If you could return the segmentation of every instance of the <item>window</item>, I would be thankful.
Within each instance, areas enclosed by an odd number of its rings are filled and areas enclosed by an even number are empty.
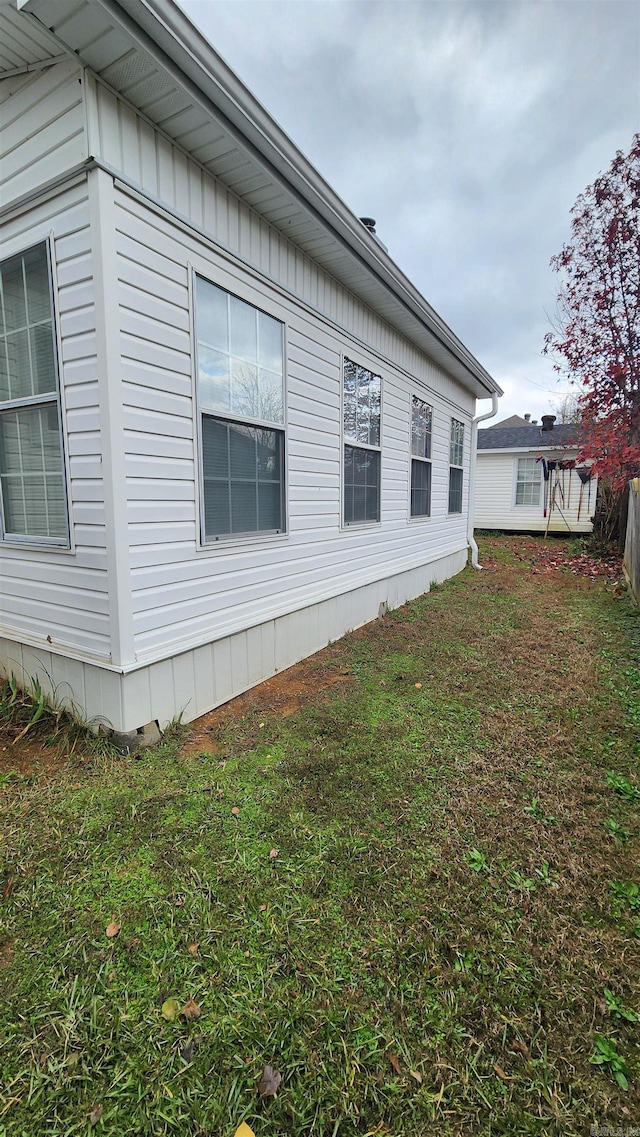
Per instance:
[[[432,424],[432,408],[419,398],[412,396],[411,405],[411,496],[410,513],[412,517],[430,516],[431,506],[431,446]]]
[[[463,485],[463,459],[464,437],[464,424],[453,418],[451,423],[450,452],[449,491],[448,510],[449,514],[462,513]]]
[[[0,496],[2,536],[6,539],[67,546],[69,538],[61,426],[57,360],[48,245],[43,243],[0,264]]]
[[[541,472],[540,464],[533,458],[519,458],[517,464],[516,498],[515,505],[540,506]]]
[[[203,541],[210,542],[230,535],[256,533],[278,533],[284,530],[284,445],[283,326],[281,322],[198,276],[196,282],[196,313],[199,407],[202,418],[201,431],[203,486]]]
[[[345,358],[343,372],[344,489],[344,524],[349,525],[361,522],[376,522],[380,521],[381,431],[381,380],[379,376]]]

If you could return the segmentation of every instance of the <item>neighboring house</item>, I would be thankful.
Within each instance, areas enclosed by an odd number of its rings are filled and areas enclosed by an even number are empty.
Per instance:
[[[542,425],[507,426],[503,424],[478,431],[474,521],[476,527],[506,531],[532,531],[562,533],[586,533],[592,530],[592,516],[596,505],[597,481],[587,464],[576,465],[579,448],[579,427],[570,424],[554,426],[555,416],[543,416]]]
[[[371,229],[351,213],[171,0],[3,0],[0,13],[2,363],[0,367],[1,615],[0,665],[26,685],[33,679],[88,717],[126,733],[180,714],[191,719],[463,568],[468,556],[470,458],[475,451],[474,401],[498,396],[498,386],[395,265]]]

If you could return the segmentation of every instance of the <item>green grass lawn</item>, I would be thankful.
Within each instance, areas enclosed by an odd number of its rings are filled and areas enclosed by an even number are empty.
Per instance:
[[[7,1137],[162,1135],[231,1137],[244,1120],[258,1137],[419,1137],[430,1134],[587,1134],[591,1126],[640,1126],[640,744],[640,618],[613,586],[540,563],[541,543],[524,537],[484,540],[485,573],[468,570],[442,587],[337,643],[301,666],[301,707],[287,715],[261,689],[218,717],[200,753],[180,731],[133,760],[58,734],[52,759],[29,768],[19,757],[43,719],[19,743],[8,687],[3,690],[0,783],[0,1134]],[[282,1074],[276,1096],[262,1096],[257,1087],[265,1064]]]

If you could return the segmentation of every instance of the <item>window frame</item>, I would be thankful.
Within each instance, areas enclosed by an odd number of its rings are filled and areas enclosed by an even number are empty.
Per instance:
[[[275,304],[270,311],[247,290],[238,288],[239,281],[223,283],[224,275],[208,264],[197,268],[189,263],[189,299],[193,348],[192,355],[195,425],[197,444],[198,511],[197,528],[197,550],[208,554],[217,547],[235,545],[245,547],[250,544],[287,539],[289,534],[287,479],[288,440],[287,435],[288,408],[287,403],[287,322],[283,313],[274,314]],[[278,423],[218,409],[208,409],[201,396],[198,359],[199,351],[197,303],[197,278],[281,324],[282,350],[282,422]],[[275,432],[281,436],[281,473],[280,496],[281,527],[273,529],[260,529],[232,532],[207,538],[206,528],[203,423],[206,417],[220,422]],[[259,300],[265,299],[261,293]]]
[[[409,497],[408,506],[410,522],[423,523],[431,519],[433,502],[433,450],[434,428],[434,407],[422,397],[422,391],[419,395],[411,389],[409,408]],[[415,454],[413,450],[413,409],[414,401],[422,403],[430,411],[429,448],[429,457]],[[415,461],[430,467],[429,484],[429,492],[428,513],[413,513],[413,465]]]
[[[539,509],[542,504],[542,483],[543,483],[541,463],[537,462],[531,455],[516,455],[513,497],[513,507],[519,509]],[[529,461],[533,462],[538,475],[538,497],[537,502],[530,503],[526,502],[518,502],[517,498],[519,485],[533,485],[532,479],[525,479],[521,482],[519,478],[519,469],[521,461]]]
[[[44,549],[60,552],[74,552],[74,546],[70,510],[68,444],[66,434],[64,392],[62,381],[62,359],[57,281],[55,269],[54,244],[54,233],[49,233],[44,239],[34,242],[9,254],[0,261],[1,266],[9,261],[26,256],[33,251],[44,246],[47,264],[47,277],[51,323],[53,363],[56,390],[40,395],[35,395],[0,401],[0,418],[6,413],[38,407],[55,407],[60,445],[60,470],[62,482],[65,535],[57,537],[42,535],[6,533],[5,508],[2,486],[0,479],[0,544],[7,547]]]
[[[358,362],[343,352],[341,358],[341,388],[340,409],[341,467],[340,522],[341,531],[350,531],[382,525],[382,465],[383,441],[383,404],[384,382],[382,375],[367,364]],[[379,442],[377,446],[370,443],[361,442],[348,437],[345,431],[345,366],[347,362],[367,372],[380,381],[380,401],[378,431],[379,435]],[[346,451],[347,445],[353,450],[369,451],[379,455],[378,466],[378,516],[374,519],[365,519],[347,521],[345,517],[346,505]]]
[[[450,422],[449,451],[449,468],[448,487],[447,516],[456,517],[463,515],[464,509],[464,456],[465,434],[465,422],[452,416]],[[451,476],[453,470],[460,471],[460,510],[451,510]],[[459,463],[454,460],[454,446],[456,450],[459,444],[461,452],[461,459]],[[461,436],[460,440],[454,437],[456,427],[460,428]]]

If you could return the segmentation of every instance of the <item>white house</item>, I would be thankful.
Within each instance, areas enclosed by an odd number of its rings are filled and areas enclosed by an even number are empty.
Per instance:
[[[588,533],[592,531],[592,517],[596,506],[597,480],[587,463],[577,464],[579,452],[579,427],[568,424],[554,425],[556,416],[544,416],[540,425],[513,418],[478,431],[474,518],[476,527],[506,531],[569,533]]]
[[[200,714],[463,568],[470,542],[468,501],[476,399],[493,398],[494,411],[500,389],[390,258],[376,237],[342,202],[171,0],[0,0],[0,269],[2,300],[0,356],[1,614],[0,666],[27,685],[34,678],[92,720],[124,733]]]

